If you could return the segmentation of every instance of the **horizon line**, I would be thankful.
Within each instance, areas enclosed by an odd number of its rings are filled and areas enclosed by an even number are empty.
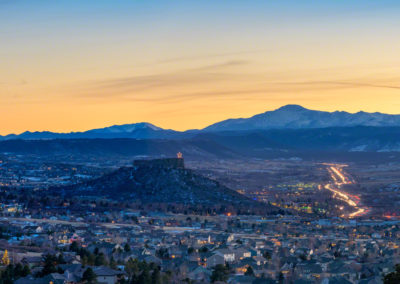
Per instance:
[[[178,132],[184,132],[189,131],[202,130],[210,126],[223,121],[233,119],[247,119],[257,115],[262,114],[268,112],[276,111],[285,107],[292,106],[298,106],[306,110],[315,111],[326,112],[328,113],[343,112],[351,114],[363,113],[374,114],[397,115],[400,115],[400,113],[386,113],[377,111],[373,112],[368,112],[360,110],[355,112],[352,112],[344,110],[325,111],[323,110],[313,109],[305,107],[299,104],[286,104],[274,109],[266,110],[265,112],[257,113],[247,117],[232,117],[217,121],[214,122],[202,128],[190,128],[182,130],[174,130],[176,129],[165,127],[167,128],[160,127],[153,123],[148,121],[130,122],[119,124],[115,124],[81,130],[72,130],[68,132],[60,132],[48,130],[27,130],[17,133],[0,134],[0,137],[5,137],[14,135],[18,136],[25,133],[39,133],[48,132],[58,134],[66,134],[83,133],[92,130],[102,129],[117,126],[131,125],[138,124],[150,124],[163,130],[170,130]]]

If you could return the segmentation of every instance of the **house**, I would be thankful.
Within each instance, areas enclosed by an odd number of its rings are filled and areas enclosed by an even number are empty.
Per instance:
[[[382,282],[382,278],[380,276],[377,276],[368,278],[364,279],[362,279],[357,283],[360,284],[381,284]]]
[[[228,283],[231,284],[252,284],[255,279],[256,281],[256,278],[251,276],[237,275],[232,277],[228,280]]]
[[[235,252],[229,249],[220,249],[215,252],[215,253],[223,257],[225,262],[234,262],[235,260]]]
[[[267,263],[267,260],[262,256],[256,256],[252,258],[254,259],[254,260],[258,266],[259,266],[263,265]]]
[[[295,280],[294,280],[293,284],[313,284],[316,282],[311,280],[305,279],[297,279]]]
[[[252,283],[253,284],[276,284],[276,280],[269,278],[259,278],[255,279]]]
[[[208,258],[207,259],[207,267],[213,267],[219,264],[225,264],[225,260],[224,257],[219,254],[215,254]]]
[[[64,272],[64,274],[65,278],[71,282],[75,281],[78,282],[79,282],[86,268],[84,267],[80,264],[60,264],[59,266]]]
[[[159,258],[155,256],[151,255],[147,256],[142,257],[142,259],[148,263],[154,263],[158,265],[161,265],[162,264],[162,260]]]
[[[101,267],[94,267],[92,268],[97,277],[97,282],[101,284],[114,284],[118,282],[119,277],[123,276],[124,274],[123,272],[109,268],[104,266],[99,266]]]
[[[243,259],[236,263],[231,266],[235,271],[236,274],[239,275],[244,275],[244,274],[247,270],[249,266],[253,266],[251,267],[254,268],[255,264],[253,259],[249,258],[245,258],[247,259]]]
[[[42,256],[30,256],[28,257],[24,257],[21,261],[22,264],[27,265],[31,268],[35,266],[39,266],[42,262],[43,260]]]
[[[301,263],[296,266],[296,271],[302,276],[307,278],[311,278],[311,276],[318,278],[319,278],[322,273],[322,266],[316,263]]]
[[[332,277],[335,276],[339,276],[343,277],[345,276],[349,278],[352,276],[353,277],[357,274],[354,270],[353,268],[352,268],[344,262],[342,261],[334,261],[328,265],[328,268],[327,275]]]
[[[34,225],[30,226],[23,227],[25,228],[23,229],[27,231],[27,232],[32,234],[33,233],[37,233],[39,234],[43,232],[43,227]]]
[[[63,256],[66,263],[75,264],[79,264],[80,262],[80,256],[78,255],[74,252],[63,252]]]
[[[351,284],[354,282],[351,282],[345,278],[340,276],[335,276],[337,277],[333,277],[329,278],[329,282],[327,283],[332,284]]]
[[[13,282],[16,284],[48,284],[48,282],[43,282],[46,280],[39,278],[35,278],[31,275],[29,275],[29,276],[21,278],[18,279]]]
[[[209,282],[212,272],[210,270],[200,266],[198,267],[188,274],[189,279],[196,281],[203,282]]]
[[[61,284],[78,283],[75,281],[68,281],[63,274],[56,273],[52,273],[42,278],[35,278],[31,275],[30,275],[26,277],[20,278],[13,283],[20,284],[46,284],[50,283],[57,284]]]
[[[69,241],[69,243],[75,242],[80,243],[84,242],[84,238],[75,233],[71,236],[71,237]]]
[[[250,258],[251,256],[251,251],[244,248],[239,248],[234,251],[235,255],[236,262],[237,261],[245,258]]]
[[[48,278],[50,284],[51,283],[58,284],[62,284],[77,283],[75,282],[68,281],[64,275],[59,273],[51,273],[51,274],[43,278]]]

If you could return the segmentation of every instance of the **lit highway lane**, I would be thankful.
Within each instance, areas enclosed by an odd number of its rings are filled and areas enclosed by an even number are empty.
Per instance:
[[[339,190],[340,186],[344,184],[351,184],[352,182],[347,178],[345,174],[343,174],[341,169],[336,166],[331,166],[327,168],[329,172],[334,183],[326,184],[324,188],[334,193],[334,197],[343,201],[347,203],[351,207],[353,207],[355,211],[346,215],[343,215],[343,217],[352,218],[359,217],[367,213],[369,211],[365,208],[358,206],[359,196],[353,196],[345,192]]]

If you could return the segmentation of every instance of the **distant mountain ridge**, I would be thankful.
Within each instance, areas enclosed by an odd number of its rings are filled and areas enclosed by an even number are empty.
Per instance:
[[[138,139],[122,138],[108,139],[41,139],[35,140],[29,139],[25,140],[21,139],[0,141],[0,153],[30,154],[43,155],[71,155],[75,156],[90,155],[106,157],[111,156],[138,157],[164,157],[173,156],[179,151],[190,159],[238,158],[245,157],[287,157],[306,154],[312,151],[320,152],[373,153],[388,153],[393,152],[400,153],[400,127],[353,126],[355,127],[348,127],[312,128],[302,129],[280,129],[237,131],[202,132],[185,139]]]
[[[131,132],[142,129],[150,129],[156,131],[163,130],[163,129],[154,125],[150,123],[142,122],[139,123],[129,124],[118,125],[114,125],[109,127],[100,128],[87,131],[85,132],[98,133],[120,133]]]
[[[200,133],[230,131],[266,130],[277,129],[301,129],[343,127],[368,126],[379,127],[400,127],[400,115],[393,115],[375,112],[371,113],[363,112],[351,113],[343,111],[327,112],[307,109],[299,105],[287,105],[272,111],[268,111],[248,118],[228,119],[211,125],[201,130],[191,130],[182,132],[169,129],[163,129],[152,124],[145,122],[121,125],[117,125],[80,132],[62,133],[57,133],[45,131],[41,132],[25,132],[18,135],[12,134],[4,136],[0,136],[0,140],[23,139],[29,140],[52,139],[92,139],[97,138],[110,139],[121,138],[144,139],[184,139],[191,138]]]
[[[219,122],[204,128],[203,131],[229,131],[252,130],[281,129],[296,129],[317,128],[340,127],[369,126],[381,127],[396,126],[400,126],[400,115],[392,115],[380,113],[372,113],[362,112],[352,113],[341,111],[330,112],[322,111],[310,110],[298,105],[287,105],[278,109],[253,116],[249,118],[230,119]]]
[[[173,130],[160,128],[150,123],[140,122],[140,123],[117,125],[80,132],[58,133],[46,131],[38,132],[33,132],[27,131],[18,135],[12,134],[4,136],[0,136],[0,140],[23,139],[29,140],[58,139],[83,139],[108,138],[112,139],[119,138],[148,139],[173,139],[182,137],[182,133]]]

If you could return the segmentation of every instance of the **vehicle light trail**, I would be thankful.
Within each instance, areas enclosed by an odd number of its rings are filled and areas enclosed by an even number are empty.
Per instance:
[[[347,184],[345,183],[349,183],[344,175],[335,167],[331,166],[330,168],[342,181],[342,183]]]
[[[341,171],[343,171],[340,165],[329,164],[328,170],[331,176],[333,183],[325,184],[324,188],[330,191],[334,194],[334,197],[347,203],[351,207],[355,210],[355,211],[346,215],[343,215],[343,217],[352,218],[359,217],[366,214],[369,210],[365,207],[361,207],[358,205],[360,200],[359,196],[354,195],[354,196],[347,193],[343,191],[339,190],[340,186],[347,184],[352,184],[348,177]]]

